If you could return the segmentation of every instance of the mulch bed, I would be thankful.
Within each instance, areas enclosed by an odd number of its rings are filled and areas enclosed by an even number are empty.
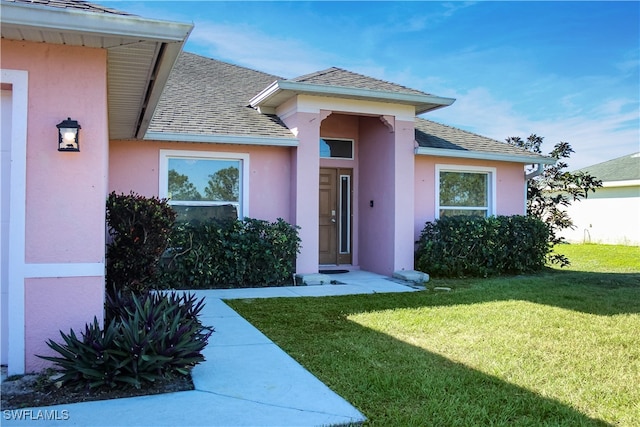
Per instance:
[[[140,389],[130,386],[110,388],[103,387],[91,389],[68,386],[57,387],[55,383],[50,380],[48,374],[40,375],[27,375],[16,378],[10,378],[2,381],[1,390],[1,410],[26,408],[27,407],[37,407],[120,398],[147,395],[193,390],[194,386],[190,375],[157,380],[153,383],[144,384]]]

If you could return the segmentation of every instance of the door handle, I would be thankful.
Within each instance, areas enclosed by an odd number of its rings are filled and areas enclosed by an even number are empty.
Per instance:
[[[337,211],[333,210],[331,212],[332,217],[331,220],[332,223],[336,223],[336,212]]]

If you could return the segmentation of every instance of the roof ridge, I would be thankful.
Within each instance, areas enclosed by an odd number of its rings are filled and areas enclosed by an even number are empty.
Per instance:
[[[300,76],[290,79],[290,81],[303,82],[312,78],[323,76],[339,71],[363,79],[375,81],[382,84],[394,86],[395,88],[402,89],[407,91],[416,92],[428,95],[430,94],[421,90],[413,88],[394,82],[380,78],[370,76],[343,68],[333,66],[329,68]],[[313,84],[320,84],[318,83],[310,83]]]

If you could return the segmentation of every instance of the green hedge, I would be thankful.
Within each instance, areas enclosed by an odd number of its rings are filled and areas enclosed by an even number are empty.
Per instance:
[[[160,287],[180,289],[252,287],[291,284],[295,268],[295,260],[300,248],[298,228],[280,219],[272,223],[262,220],[247,218],[243,220],[212,221],[200,224],[180,223],[175,226],[170,239],[170,247],[161,264]]]
[[[161,199],[154,197],[148,198],[134,193],[126,194],[117,194],[113,191],[108,197],[106,204],[106,217],[111,240],[107,245],[107,257],[106,272],[107,292],[114,296],[118,291],[140,293],[146,292],[152,285],[156,279],[158,263],[166,248],[176,215],[165,199]]]
[[[545,265],[546,257],[550,249],[548,242],[549,231],[546,225],[537,218],[522,216],[502,216],[485,218],[465,216],[442,217],[434,222],[427,222],[417,243],[416,258],[416,268],[436,277],[483,277],[507,274],[520,274],[540,271]]]

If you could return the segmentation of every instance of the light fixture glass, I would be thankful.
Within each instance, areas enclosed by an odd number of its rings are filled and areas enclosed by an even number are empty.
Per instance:
[[[79,151],[79,130],[81,127],[76,120],[67,119],[55,126],[58,128],[58,151]]]

